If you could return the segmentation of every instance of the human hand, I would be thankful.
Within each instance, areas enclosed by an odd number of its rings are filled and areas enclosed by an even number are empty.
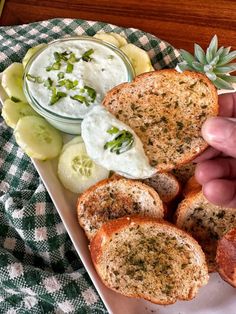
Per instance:
[[[236,93],[231,93],[227,94],[219,95],[219,102],[220,108],[219,117],[211,118],[205,122],[202,128],[202,137],[208,142],[211,147],[194,160],[198,163],[196,169],[195,176],[197,180],[203,187],[203,193],[209,201],[217,205],[236,208]]]

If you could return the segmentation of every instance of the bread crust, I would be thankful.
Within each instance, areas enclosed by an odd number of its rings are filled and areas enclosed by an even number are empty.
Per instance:
[[[94,264],[96,270],[100,277],[102,281],[106,286],[119,293],[124,294],[112,287],[106,282],[100,272],[99,265],[101,257],[103,253],[103,249],[110,240],[114,234],[118,233],[122,230],[130,226],[136,225],[149,224],[167,232],[173,232],[180,237],[188,239],[191,244],[194,248],[198,255],[204,274],[197,286],[192,287],[187,298],[188,299],[184,298],[180,295],[174,300],[165,301],[151,298],[144,294],[138,294],[126,295],[129,297],[139,298],[143,298],[153,303],[160,304],[170,304],[175,303],[177,299],[182,300],[189,300],[195,297],[196,294],[199,287],[207,283],[208,279],[209,279],[206,262],[205,261],[205,256],[198,242],[187,233],[168,222],[161,219],[158,219],[149,217],[131,216],[124,217],[111,221],[109,221],[103,225],[94,237],[91,242],[90,247],[91,257]]]
[[[218,242],[217,250],[216,259],[218,266],[218,271],[221,277],[227,282],[231,285],[236,288],[236,228],[235,228],[233,229],[232,229],[223,236]]]
[[[200,73],[187,71],[179,73],[173,69],[166,69],[142,74],[138,76],[130,83],[123,83],[117,86],[108,92],[102,104],[120,120],[128,125],[134,130],[141,140],[143,144],[145,152],[149,159],[151,165],[155,167],[160,172],[167,172],[179,166],[187,163],[191,161],[205,150],[208,146],[201,136],[201,126],[208,117],[218,115],[218,98],[216,90],[214,86],[206,76]],[[198,100],[196,109],[194,104],[184,111],[184,104],[175,109],[170,101],[171,109],[166,109],[163,104],[166,97],[162,95],[169,93],[168,100],[172,95],[171,86],[163,87],[163,91],[160,97],[159,93],[164,81],[173,80],[177,82],[187,81],[195,82],[195,84],[204,85],[204,90],[207,90],[207,108],[199,109],[205,107],[200,105],[200,96],[196,93],[194,95]],[[181,99],[181,102],[187,101],[188,94],[183,98],[183,90],[176,90],[175,95],[176,99]],[[186,115],[187,110],[190,110],[190,116],[193,118],[190,124]],[[181,121],[175,121],[176,117],[184,119]],[[175,155],[171,150],[175,145]],[[186,122],[188,126],[183,125],[182,121]],[[188,140],[188,145],[184,142]],[[165,146],[165,152],[162,151]],[[191,96],[193,92],[189,92]],[[167,132],[165,136],[164,131]]]
[[[95,233],[95,229],[90,231],[87,227],[90,223],[95,228],[93,221],[92,222],[93,217],[97,215],[97,225],[101,225],[101,220],[103,224],[108,220],[121,217],[128,214],[126,210],[124,215],[123,209],[125,208],[130,211],[130,214],[150,215],[153,215],[159,218],[163,218],[166,210],[157,192],[151,187],[139,181],[128,179],[118,176],[112,176],[111,178],[105,179],[92,186],[79,196],[77,203],[77,214],[79,223],[84,230],[88,238],[91,240]],[[131,189],[134,194],[138,191],[145,191],[146,199],[142,199],[142,204],[138,207],[138,211],[133,209],[135,196],[126,194],[126,192],[122,189]],[[152,212],[148,213],[146,209],[147,207],[145,202],[152,200],[154,204],[152,207]],[[114,206],[108,202],[110,197],[113,197],[112,203],[116,203]],[[116,193],[110,196],[112,189],[116,189]],[[113,211],[112,217],[111,218],[108,211]],[[121,209],[117,208],[119,203]]]
[[[180,228],[188,232],[199,242],[205,253],[207,258],[209,271],[213,272],[217,271],[216,256],[217,238],[222,237],[228,230],[236,225],[236,208],[225,208],[211,204],[207,200],[203,194],[201,188],[199,189],[198,183],[194,188],[194,183],[191,190],[187,194],[185,198],[179,205],[176,212],[175,219],[175,224]],[[201,215],[194,217],[194,223],[192,223],[187,220],[193,204],[197,204],[196,209],[200,203],[203,210],[206,215],[204,220]],[[195,226],[198,230],[198,224],[199,222],[197,218],[201,218],[201,225],[203,222],[203,228],[197,231],[201,234],[196,233]],[[213,220],[216,219],[220,222],[218,224],[211,222],[206,217],[210,215]],[[230,221],[224,220],[227,218],[223,218],[231,212]],[[192,231],[188,230],[191,223],[191,230]],[[221,217],[221,213],[225,215],[225,216]],[[224,229],[222,228],[224,223]],[[208,225],[205,223],[208,222]]]

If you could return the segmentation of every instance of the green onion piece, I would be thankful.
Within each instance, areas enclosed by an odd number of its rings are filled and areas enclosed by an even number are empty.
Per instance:
[[[94,52],[94,49],[90,49],[86,51],[82,56],[82,60],[86,62],[88,62],[92,60],[91,56],[90,58],[91,54],[95,53]]]
[[[73,64],[68,62],[67,65],[66,69],[66,73],[72,73],[74,67]]]
[[[53,105],[62,98],[67,96],[67,94],[63,92],[61,92],[59,91],[58,93],[55,87],[52,87],[51,90],[52,90],[52,94],[50,102],[50,105]]]
[[[53,84],[53,81],[49,76],[48,79],[44,81],[44,86],[48,88],[49,90],[51,88]]]
[[[46,69],[47,73],[48,72],[52,70],[52,66],[47,66]]]
[[[69,58],[68,61],[72,63],[74,63],[78,61],[78,60],[75,55],[74,53],[71,53]]]
[[[55,62],[52,66],[52,70],[59,70],[61,66],[61,63],[59,62]]]
[[[68,58],[67,57],[70,53],[66,51],[65,51],[61,53],[60,56],[62,60],[67,61],[68,61]]]
[[[74,80],[73,83],[73,88],[75,88],[78,84],[78,80]]]
[[[107,130],[107,133],[111,134],[115,134],[119,132],[119,129],[117,127],[113,126],[111,128]]]
[[[58,86],[64,86],[66,82],[66,79],[58,81]]]
[[[83,93],[85,92],[85,89],[84,88],[80,88],[80,92]]]
[[[114,55],[109,55],[108,58],[109,60],[113,60],[114,59]]]
[[[129,150],[132,146],[134,142],[134,138],[132,134],[129,131],[125,130],[120,130],[113,140],[110,141],[105,143],[104,148],[105,150],[108,149],[113,153],[120,154],[125,152]]]
[[[30,74],[27,74],[26,76],[28,80],[35,83],[40,83],[38,84],[43,83],[43,79],[39,76],[34,76]]]
[[[87,97],[85,97],[81,95],[77,95],[79,94],[72,96],[69,97],[72,99],[77,101],[81,103],[85,103],[86,106],[89,106],[90,105],[86,98]]]
[[[10,98],[13,102],[17,102],[15,103],[20,102],[20,99],[17,98],[13,96]]]
[[[36,82],[36,77],[30,74],[27,74],[26,76],[28,80],[32,82]]]
[[[58,79],[63,79],[65,75],[64,72],[59,72],[57,75]]]
[[[56,62],[59,62],[61,59],[60,54],[58,52],[54,52],[54,57]]]
[[[92,88],[88,86],[84,86],[84,88],[87,92],[92,101],[93,103],[96,97],[96,91]]]

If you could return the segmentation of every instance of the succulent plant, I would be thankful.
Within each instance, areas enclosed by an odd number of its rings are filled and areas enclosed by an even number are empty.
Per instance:
[[[236,63],[231,63],[236,57],[236,51],[230,51],[232,47],[220,47],[218,50],[218,40],[217,35],[214,35],[205,53],[203,49],[197,44],[194,45],[194,56],[181,48],[180,53],[183,61],[177,64],[182,71],[187,70],[201,72],[205,74],[213,83],[218,89],[235,89],[232,87],[232,83],[236,83],[236,76],[230,75],[230,73],[236,71]]]

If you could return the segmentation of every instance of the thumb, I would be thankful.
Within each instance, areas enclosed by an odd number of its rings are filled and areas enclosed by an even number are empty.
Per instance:
[[[226,154],[235,158],[236,158],[236,118],[231,118],[215,117],[213,118],[209,118],[204,124],[202,128],[202,135],[205,140],[213,147],[218,150]]]

